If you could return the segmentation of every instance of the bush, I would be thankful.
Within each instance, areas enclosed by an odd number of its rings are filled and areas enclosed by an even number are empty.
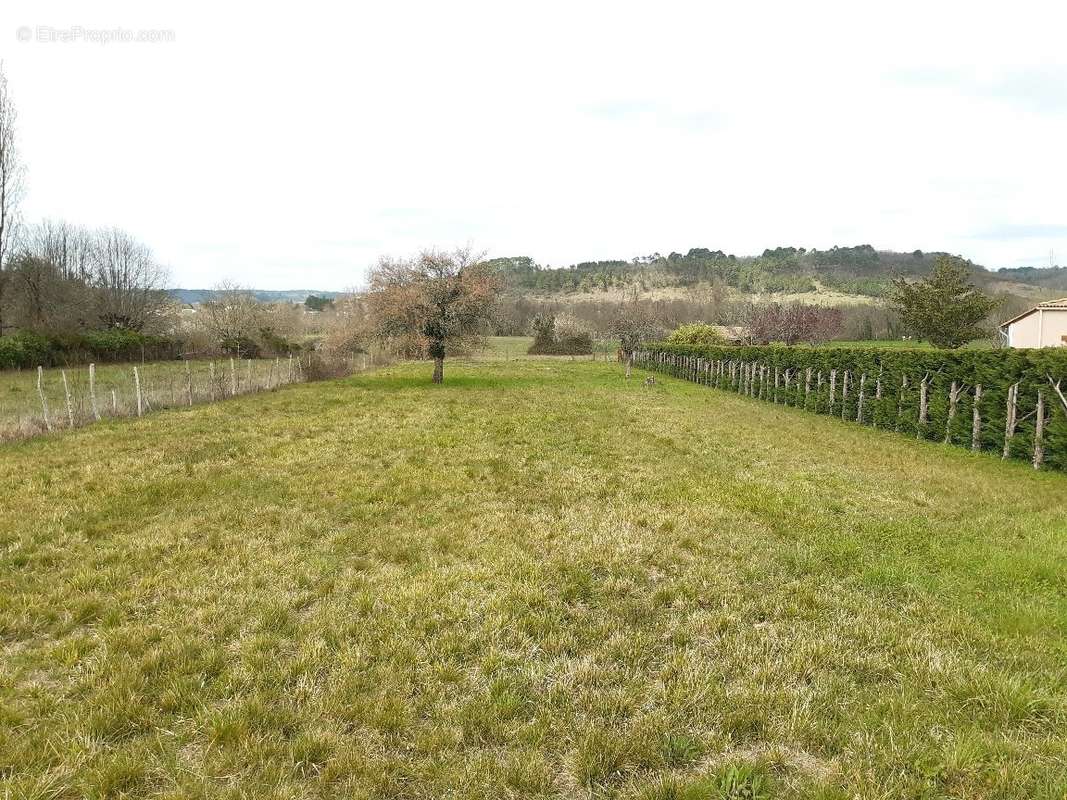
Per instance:
[[[699,345],[727,345],[726,341],[715,326],[702,323],[683,324],[669,335],[666,341],[672,344]]]
[[[568,315],[557,317],[539,315],[533,320],[535,340],[527,352],[532,355],[588,355],[593,353],[593,338],[591,332],[577,319]]]
[[[262,347],[263,354],[281,356],[300,351],[302,346],[298,343],[290,340],[279,334],[272,327],[262,327],[259,332],[259,343]],[[248,352],[242,349],[242,353]]]
[[[100,331],[91,331],[71,337],[67,340],[58,340],[62,345],[61,349],[71,362],[91,359],[101,361],[128,361],[141,359],[156,360],[176,358],[181,350],[177,341],[168,337],[148,335],[122,329],[111,329]],[[79,351],[83,351],[88,357],[79,357]]]
[[[32,368],[41,365],[51,365],[53,361],[53,344],[48,338],[26,331],[7,336],[0,337],[0,369]]]
[[[767,368],[766,380],[758,379],[750,392],[760,398],[794,405],[818,413],[829,413],[829,371],[836,371],[834,415],[857,421],[859,382],[864,381],[863,423],[923,438],[971,447],[974,388],[981,384],[979,449],[1000,453],[1004,446],[1008,390],[1017,384],[1018,425],[1008,447],[1010,457],[1029,458],[1033,455],[1037,396],[1039,390],[1044,398],[1046,421],[1043,438],[1046,465],[1067,470],[1067,413],[1048,380],[1067,382],[1067,349],[935,350],[926,349],[836,348],[772,346],[701,346],[664,343],[647,346],[637,359],[649,367],[723,388],[742,390],[737,374],[732,380],[728,366],[755,365]],[[920,385],[925,377],[927,383],[928,413],[926,424],[920,423]],[[955,415],[950,419],[950,390],[954,381],[959,390]],[[850,382],[848,396],[842,399],[842,384],[847,371]],[[715,362],[714,372],[702,369],[706,362]],[[790,371],[789,388],[785,388],[785,371]],[[780,378],[776,390],[774,377],[776,370]],[[727,367],[720,376],[718,364]]]

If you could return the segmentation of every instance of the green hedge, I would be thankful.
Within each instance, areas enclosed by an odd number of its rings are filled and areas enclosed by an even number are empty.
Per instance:
[[[1043,465],[1067,470],[1067,415],[1048,378],[1063,382],[1061,387],[1067,395],[1067,349],[935,350],[896,350],[873,348],[829,348],[766,346],[698,346],[661,343],[647,346],[636,356],[638,364],[683,378],[820,413],[830,414],[830,374],[835,371],[833,415],[925,439],[972,447],[975,387],[981,384],[980,421],[977,449],[1000,453],[1004,450],[1009,388],[1017,384],[1018,423],[1008,445],[1008,456],[1033,460],[1038,392],[1044,400]],[[926,378],[928,409],[925,425],[920,421],[921,384]],[[958,391],[955,416],[950,415],[950,393],[954,381]],[[841,396],[846,372],[850,383],[847,395]],[[864,392],[862,411],[858,405],[861,378]]]
[[[176,358],[180,351],[180,342],[169,337],[148,335],[119,329],[55,336],[46,336],[27,331],[21,331],[12,335],[0,337],[0,369],[30,369],[39,366],[57,366],[89,362],[116,362],[142,360],[159,360]]]

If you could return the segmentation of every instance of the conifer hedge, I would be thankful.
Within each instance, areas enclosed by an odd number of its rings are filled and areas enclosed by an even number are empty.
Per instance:
[[[639,365],[704,384],[922,438],[1029,460],[1038,465],[1067,471],[1067,411],[1054,383],[1067,395],[1067,349],[939,350],[786,346],[701,346],[662,343],[647,345],[634,356]],[[1013,392],[1017,411],[1014,433],[1007,424]],[[1043,421],[1038,425],[1039,394]],[[924,393],[926,398],[925,419],[922,410]]]

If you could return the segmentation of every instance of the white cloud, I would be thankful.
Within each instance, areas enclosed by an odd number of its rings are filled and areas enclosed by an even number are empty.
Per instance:
[[[712,4],[542,3],[516,7],[500,3],[299,4],[284,8],[193,3],[167,9],[142,3],[8,3],[0,11],[1,51],[20,113],[22,146],[29,169],[26,214],[124,226],[149,242],[170,262],[182,286],[206,286],[228,276],[260,287],[341,288],[355,283],[379,254],[472,242],[497,254],[527,254],[552,265],[704,246],[744,254],[784,244],[812,247],[865,242],[886,248],[954,251],[991,266],[1008,266],[1047,247],[1067,253],[1063,144],[1067,139],[1059,38],[1067,12],[1054,4],[749,4]],[[19,26],[173,29],[173,43],[16,43]]]

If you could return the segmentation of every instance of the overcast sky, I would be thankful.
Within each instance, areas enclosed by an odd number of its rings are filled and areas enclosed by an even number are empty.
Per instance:
[[[0,9],[0,52],[19,114],[21,150],[28,168],[24,216],[124,227],[152,246],[182,287],[208,287],[227,277],[260,288],[342,289],[356,284],[380,254],[404,255],[426,246],[474,245],[495,255],[527,255],[552,265],[703,247],[746,255],[779,245],[815,247],[867,243],[883,249],[949,250],[992,267],[1048,264],[1050,248],[1067,264],[1067,3],[887,3],[694,3],[406,2],[249,4],[75,3],[5,1]],[[172,31],[173,41],[99,43],[95,29]],[[76,41],[40,41],[76,28]]]

